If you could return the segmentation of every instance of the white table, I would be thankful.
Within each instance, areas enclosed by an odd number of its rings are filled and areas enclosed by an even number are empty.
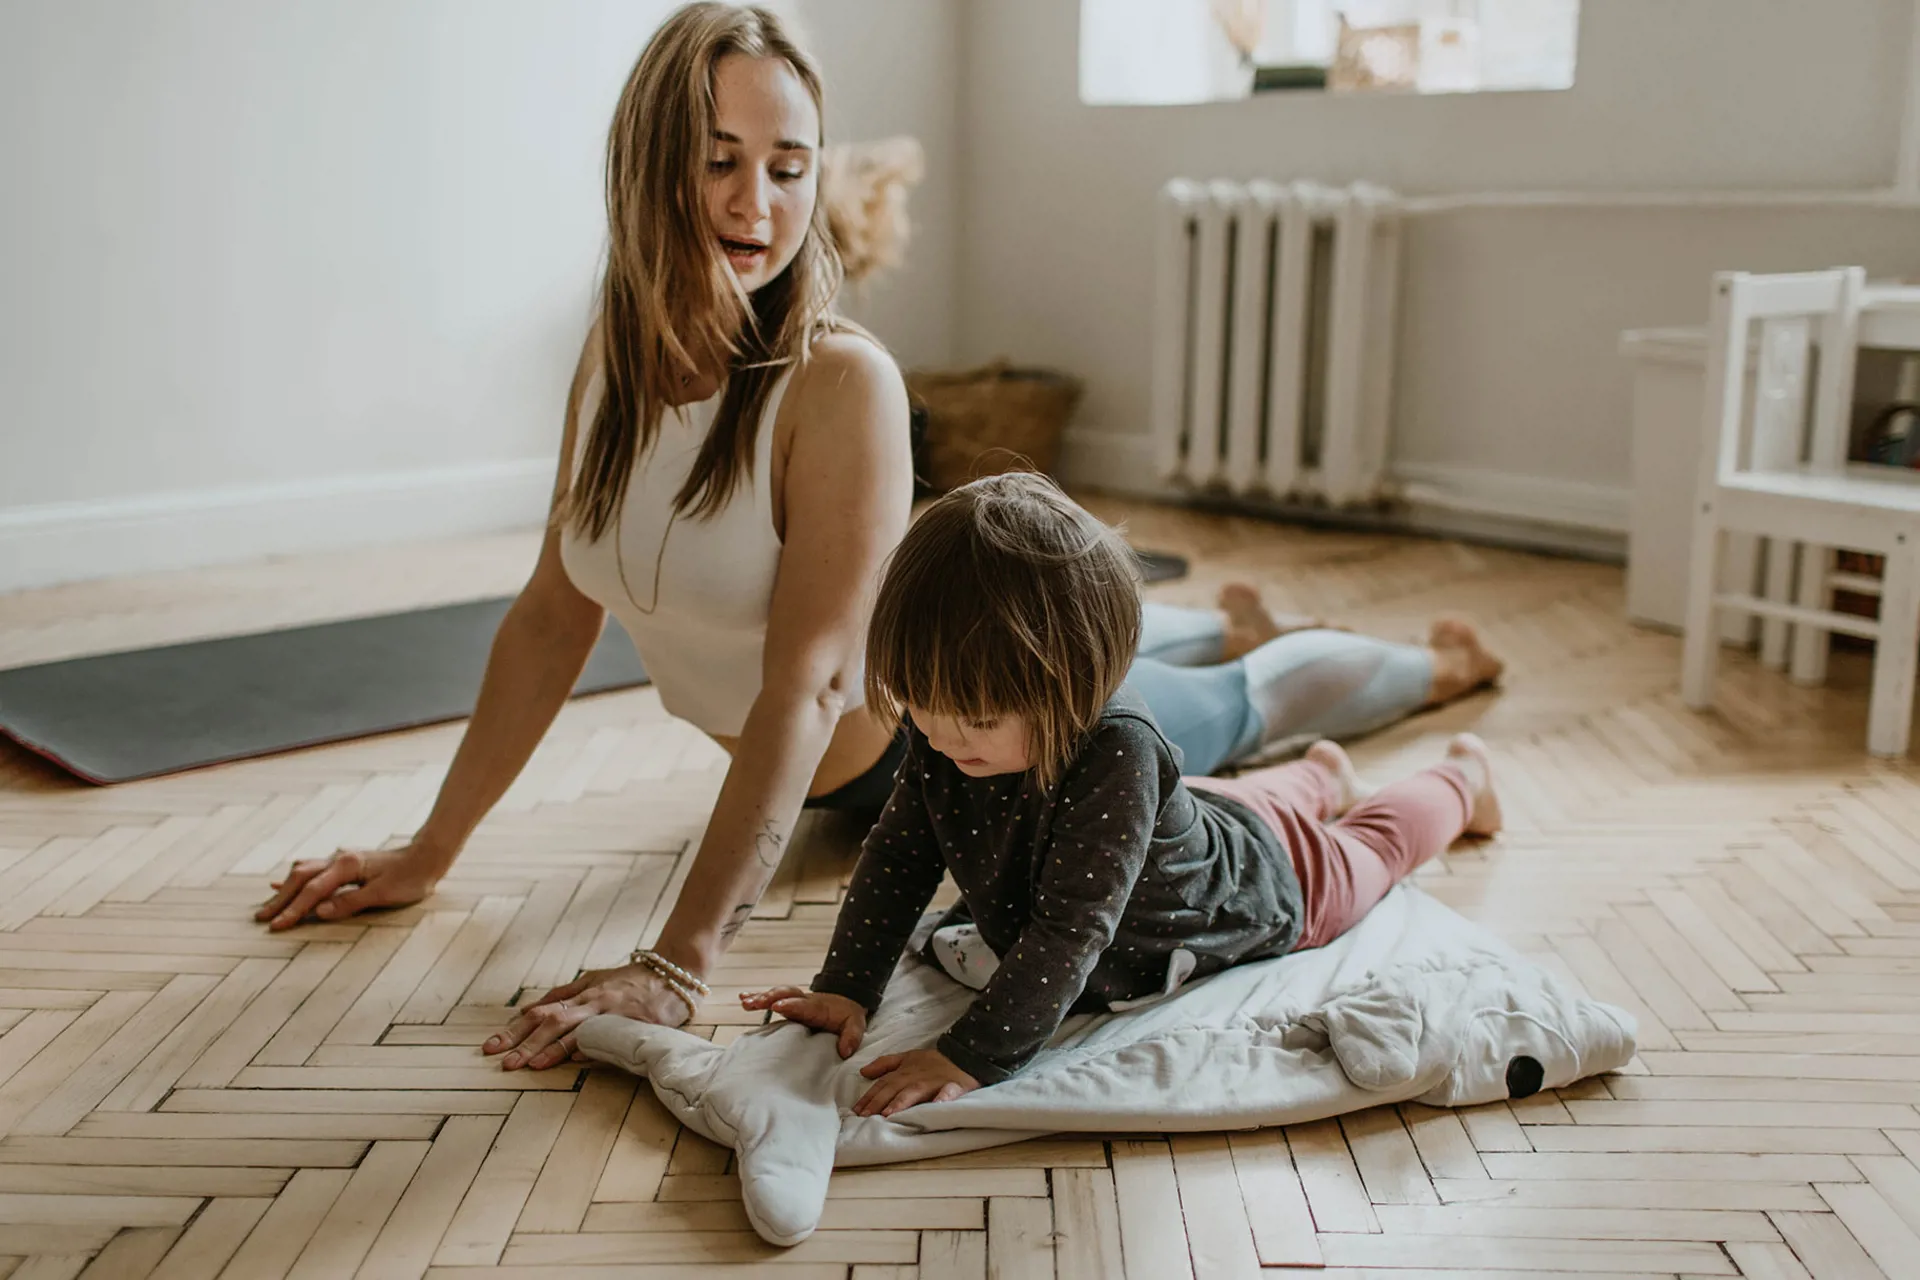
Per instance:
[[[1858,342],[1863,347],[1920,352],[1920,285],[1870,284],[1864,290]]]
[[[1628,330],[1622,334],[1619,350],[1633,362],[1632,485],[1628,532],[1627,611],[1632,620],[1677,630],[1683,618],[1693,490],[1697,477],[1706,344],[1705,327]],[[1877,283],[1864,289],[1858,341],[1861,347],[1920,353],[1920,285]],[[1730,545],[1722,570],[1730,585],[1754,576],[1756,551],[1750,546]],[[1920,354],[1903,362],[1899,394],[1903,399],[1920,396]],[[1744,640],[1751,632],[1751,619],[1729,614],[1723,618],[1723,636],[1730,641]]]

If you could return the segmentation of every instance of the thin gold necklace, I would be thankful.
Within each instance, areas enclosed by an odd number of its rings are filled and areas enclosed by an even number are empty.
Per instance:
[[[623,545],[623,523],[625,504],[624,498],[616,512],[614,543],[617,571],[623,591],[635,609],[643,616],[649,616],[657,610],[659,600],[663,562],[669,539],[680,512],[677,504],[667,522],[656,556],[654,568],[655,577],[651,601],[648,606],[641,606],[632,591],[624,564]],[[682,375],[680,382],[683,387],[691,381],[691,375]],[[658,448],[659,439],[657,434],[649,449]],[[678,414],[685,406],[672,406],[671,411]]]
[[[655,577],[651,601],[648,606],[641,606],[631,590],[624,564],[624,558],[622,549],[624,502],[616,513],[616,523],[614,541],[617,571],[623,591],[635,609],[643,616],[649,616],[657,610],[660,592],[662,567],[669,538],[679,513],[677,509],[670,515],[657,553],[654,567]]]

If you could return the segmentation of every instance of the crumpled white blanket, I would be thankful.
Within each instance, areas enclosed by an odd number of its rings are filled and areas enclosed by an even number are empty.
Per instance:
[[[1210,1131],[1299,1123],[1406,1099],[1442,1106],[1479,1104],[1560,1086],[1625,1065],[1635,1053],[1634,1019],[1621,1009],[1589,999],[1479,926],[1408,885],[1401,885],[1349,933],[1324,948],[1230,969],[1129,1012],[1075,1017],[1020,1075],[950,1102],[920,1105],[890,1119],[852,1116],[850,1106],[870,1085],[858,1069],[880,1055],[931,1045],[976,994],[912,955],[905,956],[858,1053],[843,1062],[831,1037],[785,1021],[756,1029],[723,1048],[676,1029],[602,1015],[583,1023],[577,1041],[584,1054],[646,1076],[664,1105],[687,1126],[735,1151],[747,1214],[759,1235],[780,1246],[804,1240],[820,1221],[832,1167],[930,1157],[1062,1131]]]

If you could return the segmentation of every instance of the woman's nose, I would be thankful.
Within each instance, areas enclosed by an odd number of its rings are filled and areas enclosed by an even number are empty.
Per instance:
[[[771,206],[771,185],[765,173],[757,168],[743,170],[740,180],[730,193],[729,212],[733,217],[750,220],[756,224],[768,218]]]

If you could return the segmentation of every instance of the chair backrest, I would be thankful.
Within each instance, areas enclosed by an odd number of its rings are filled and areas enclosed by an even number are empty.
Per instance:
[[[1709,485],[1745,470],[1783,469],[1805,463],[1823,470],[1839,470],[1846,464],[1863,268],[1851,267],[1826,271],[1771,275],[1720,273],[1714,278],[1703,413],[1702,485]],[[1751,330],[1759,326],[1751,407],[1746,402],[1746,377]],[[1818,347],[1818,374],[1809,405],[1807,376]]]

